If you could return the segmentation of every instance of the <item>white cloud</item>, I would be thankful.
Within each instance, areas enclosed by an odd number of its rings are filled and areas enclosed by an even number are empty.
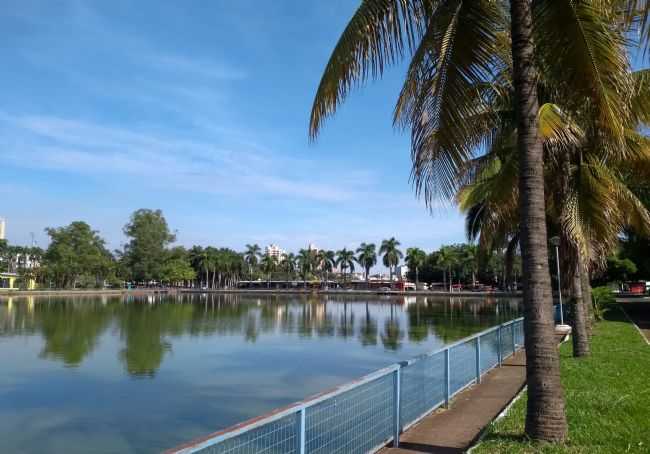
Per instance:
[[[345,187],[327,181],[310,171],[315,165],[309,161],[291,159],[278,153],[261,152],[248,145],[233,144],[233,148],[216,147],[209,139],[191,139],[122,127],[109,126],[82,121],[49,116],[23,116],[15,117],[0,113],[0,129],[3,133],[0,142],[4,149],[1,160],[18,166],[93,175],[107,175],[143,177],[139,180],[152,187],[172,187],[176,190],[215,194],[256,194],[265,196],[326,201],[342,201],[362,195],[364,179],[355,173],[341,175],[337,181],[346,181]]]

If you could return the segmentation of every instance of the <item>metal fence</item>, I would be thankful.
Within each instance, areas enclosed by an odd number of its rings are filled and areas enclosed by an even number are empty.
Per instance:
[[[382,369],[353,382],[338,387],[332,390],[173,449],[166,453],[239,454],[259,453],[266,454],[293,453],[297,454],[340,453],[373,453],[394,439],[398,445],[400,433],[440,406],[447,406],[453,396],[472,384],[479,383],[483,374],[495,367],[524,344],[523,319],[519,318],[463,339],[434,352]]]

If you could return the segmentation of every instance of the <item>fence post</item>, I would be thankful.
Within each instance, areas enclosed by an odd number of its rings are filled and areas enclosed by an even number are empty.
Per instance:
[[[296,429],[297,449],[298,454],[305,454],[306,450],[305,449],[306,442],[305,441],[305,425],[306,427],[305,420],[305,407],[302,407],[297,414],[297,425]]]
[[[512,335],[512,353],[514,357],[514,355],[516,351],[516,340],[515,335],[516,337],[515,330],[515,323],[514,321],[511,325]]]
[[[481,355],[480,340],[480,336],[477,336],[476,339],[476,355],[475,353],[476,359],[476,382],[478,385],[481,381]]]
[[[502,334],[501,336],[502,325],[499,325],[497,332],[498,342],[497,354],[498,358],[498,364],[500,368],[502,364]]]
[[[446,347],[445,352],[445,408],[449,408],[450,394],[450,349]]]
[[[394,401],[395,405],[394,408],[394,436],[393,447],[399,447],[400,425],[400,409],[401,379],[401,365],[394,371]]]

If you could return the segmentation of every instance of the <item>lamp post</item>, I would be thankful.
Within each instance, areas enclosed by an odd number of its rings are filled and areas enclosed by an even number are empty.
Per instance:
[[[562,294],[561,285],[560,270],[559,251],[560,239],[557,235],[549,239],[551,245],[555,247],[556,262],[557,272],[558,290],[560,311],[560,325],[564,325],[563,311]]]

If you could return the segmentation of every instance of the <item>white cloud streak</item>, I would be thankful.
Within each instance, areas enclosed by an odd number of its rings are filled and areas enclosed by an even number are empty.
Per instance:
[[[360,178],[354,173],[340,175],[339,181],[347,181],[346,187],[336,186],[310,171],[315,165],[309,161],[291,159],[278,153],[268,153],[255,150],[251,145],[240,148],[217,147],[208,139],[189,139],[121,127],[113,127],[82,121],[49,116],[23,116],[15,117],[0,113],[2,160],[17,166],[102,176],[131,176],[154,188],[167,187],[175,190],[214,194],[242,195],[251,193],[267,197],[289,197],[293,199],[310,199],[329,202],[347,200],[359,196],[364,188],[354,185]]]

